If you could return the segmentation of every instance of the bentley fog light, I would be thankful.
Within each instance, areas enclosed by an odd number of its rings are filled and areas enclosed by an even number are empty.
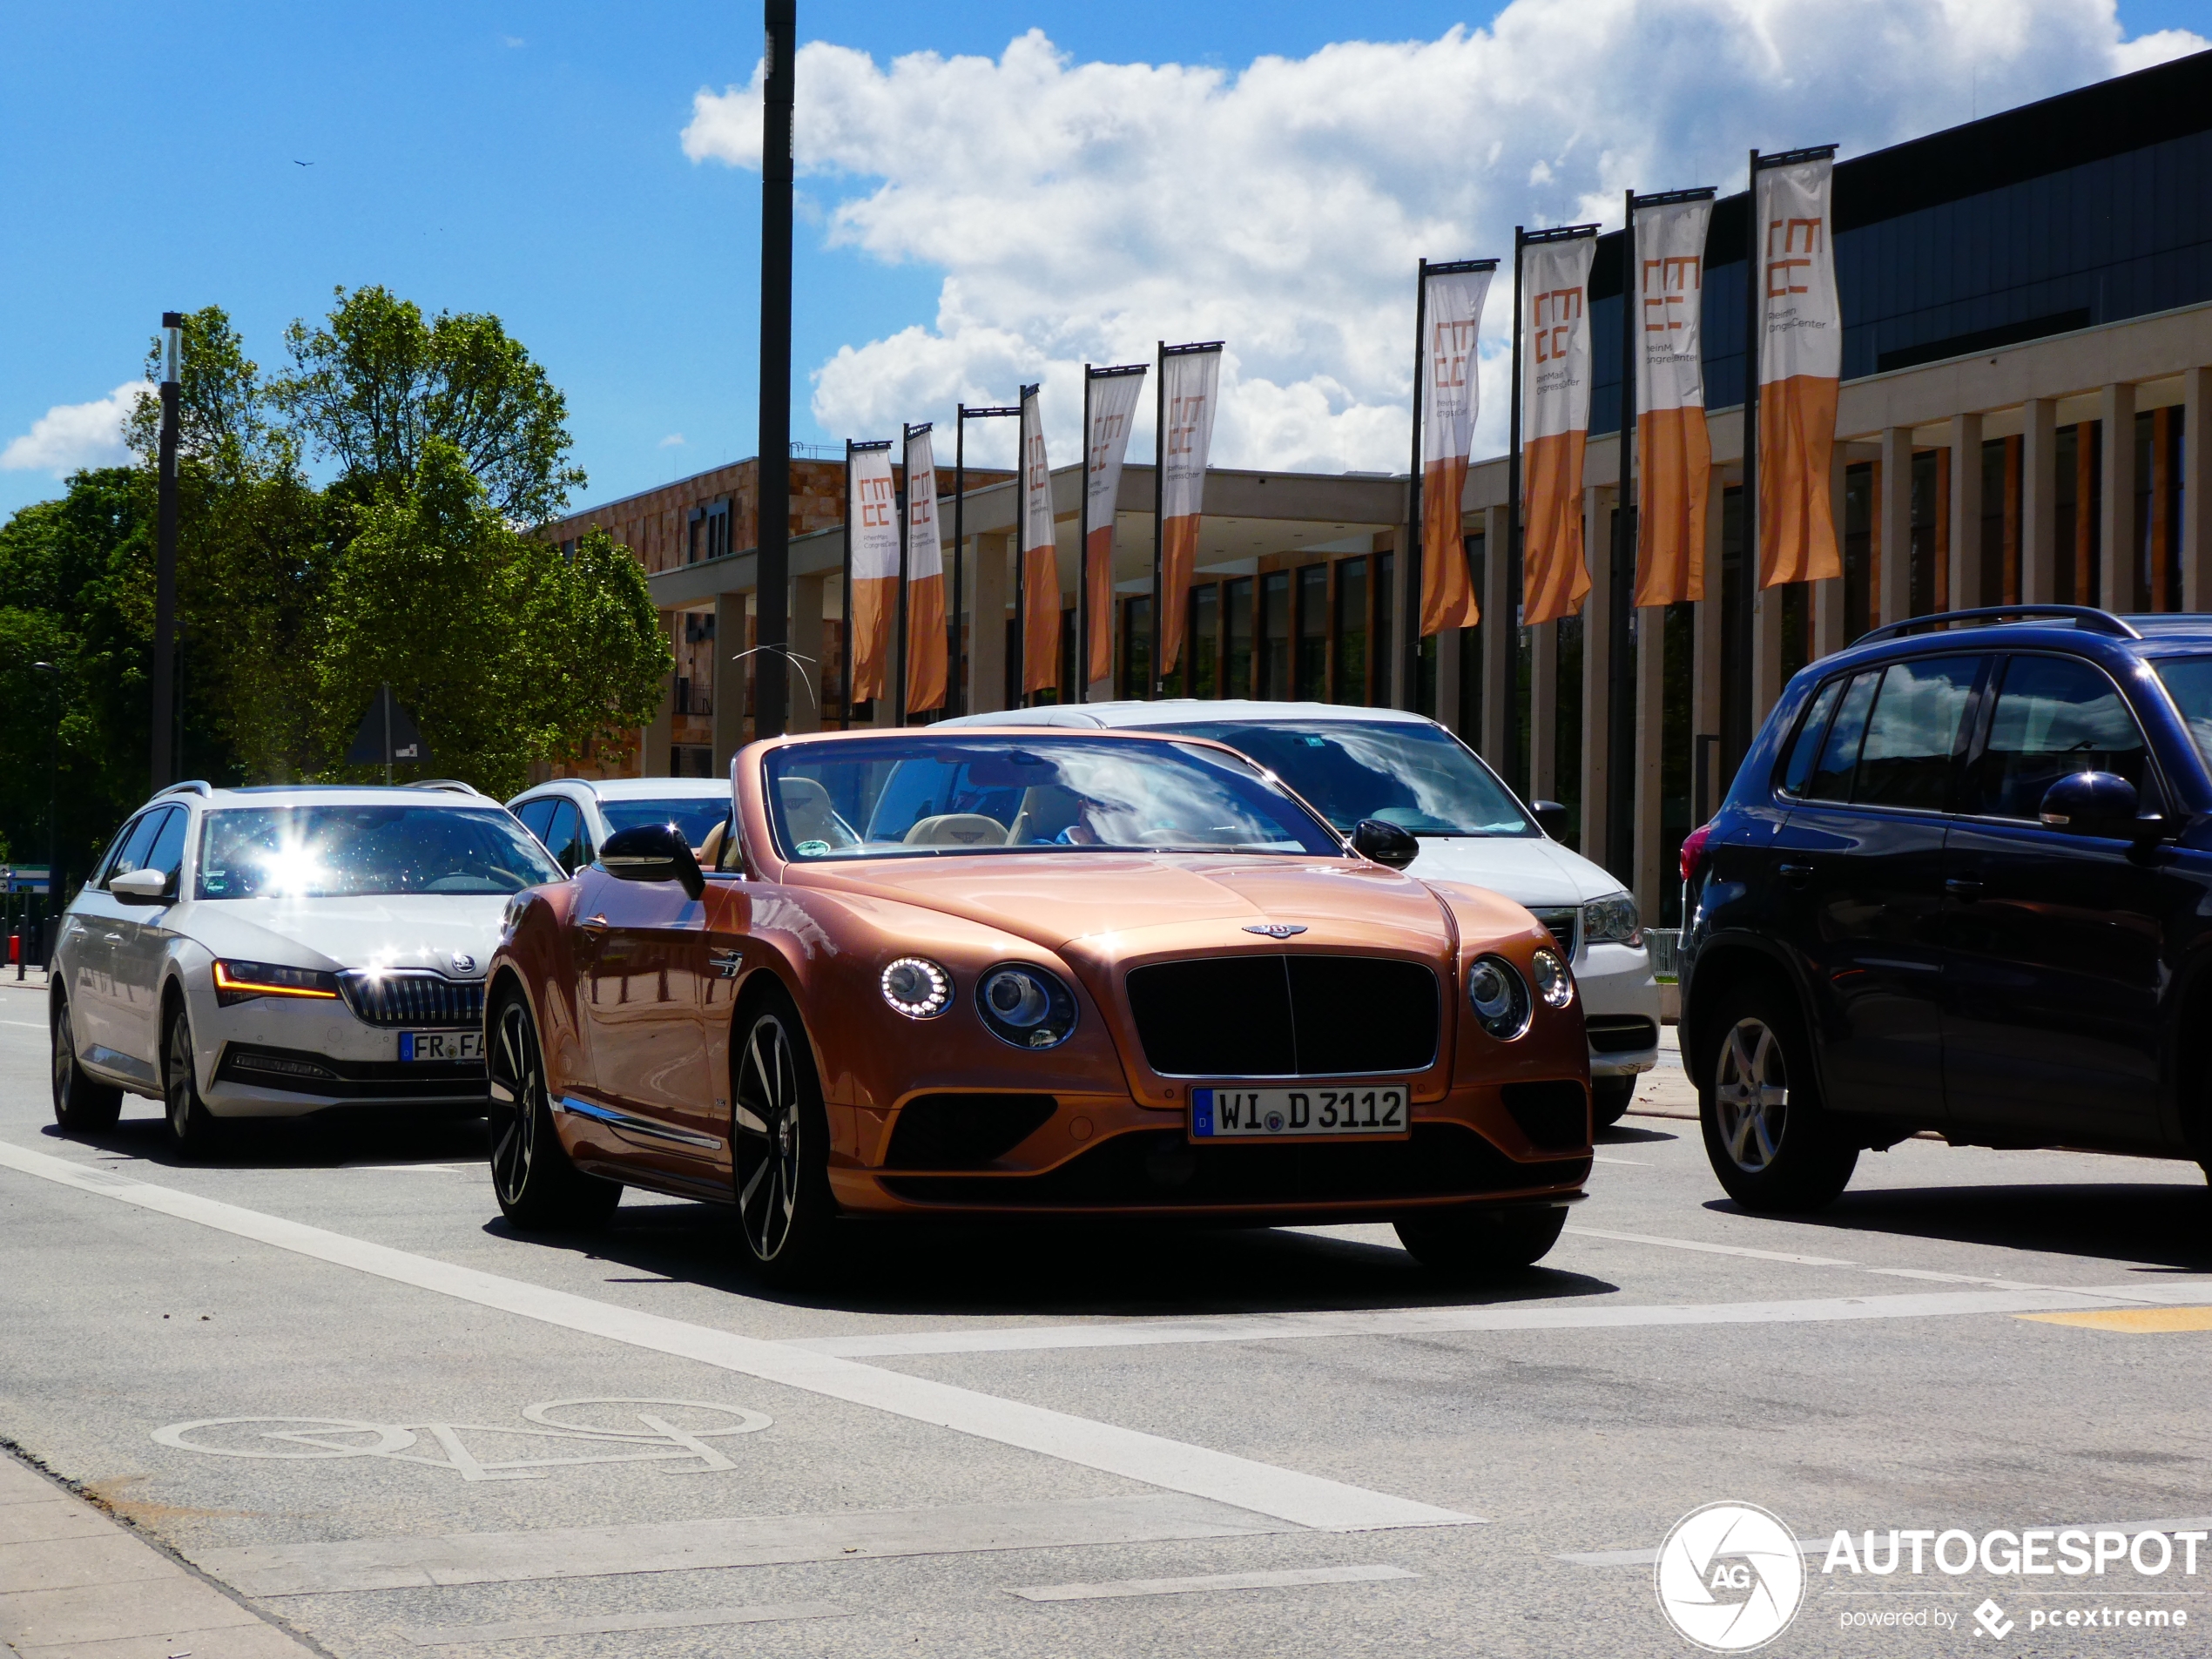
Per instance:
[[[1531,960],[1537,993],[1548,1007],[1562,1010],[1571,1005],[1575,993],[1572,978],[1561,960],[1550,950],[1539,949]]]
[[[1074,1031],[1077,1009],[1072,994],[1056,978],[1043,970],[1022,964],[1008,964],[983,974],[977,989],[977,1007],[987,1027],[1001,1039],[1021,1049],[1039,1049],[1057,1046]]]
[[[1497,956],[1484,956],[1471,965],[1467,975],[1467,994],[1475,1015],[1486,1032],[1497,1040],[1510,1041],[1521,1035],[1528,1027],[1532,1008],[1526,983],[1512,964]]]
[[[879,980],[882,995],[890,1007],[908,1018],[925,1021],[940,1014],[949,1005],[952,994],[951,978],[945,969],[931,961],[916,957],[903,957],[888,964]]]

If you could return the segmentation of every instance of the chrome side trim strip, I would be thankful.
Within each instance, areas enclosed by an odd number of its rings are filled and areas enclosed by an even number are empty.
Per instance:
[[[682,1130],[568,1095],[553,1103],[555,1110],[603,1124],[621,1132],[718,1151],[725,1144],[720,1138]]]

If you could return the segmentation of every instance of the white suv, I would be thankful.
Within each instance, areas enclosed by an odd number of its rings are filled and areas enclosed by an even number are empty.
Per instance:
[[[1374,818],[1413,833],[1421,846],[1412,874],[1488,888],[1525,906],[1550,930],[1569,957],[1585,1005],[1595,1121],[1601,1128],[1616,1122],[1632,1102],[1637,1076],[1656,1065],[1661,1003],[1634,900],[1609,872],[1553,840],[1481,759],[1440,725],[1418,714],[1389,709],[1306,703],[1200,699],[1162,699],[1059,705],[960,717],[948,725],[1037,725],[1163,729],[1225,743],[1269,769],[1345,835],[1361,819]]]
[[[64,917],[50,995],[55,1116],[65,1130],[98,1132],[116,1122],[125,1092],[163,1100],[172,1143],[197,1153],[224,1118],[294,1116],[340,1106],[427,1107],[480,1113],[488,1096],[481,1035],[483,981],[509,894],[562,878],[542,848],[499,804],[457,783],[390,788],[293,786],[220,790],[192,782],[162,792],[125,826]]]
[[[510,799],[506,805],[571,873],[593,861],[599,846],[614,832],[644,825],[674,824],[697,853],[705,847],[715,828],[727,820],[732,799],[730,779],[655,777],[601,779],[563,779],[539,785]]]

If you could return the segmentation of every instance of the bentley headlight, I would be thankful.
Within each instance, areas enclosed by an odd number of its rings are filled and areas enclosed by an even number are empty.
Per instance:
[[[1565,964],[1558,955],[1547,949],[1538,949],[1532,957],[1532,968],[1537,993],[1546,1005],[1554,1009],[1564,1009],[1573,1003],[1575,994],[1573,980]]]
[[[1590,902],[1582,907],[1582,936],[1587,942],[1619,942],[1634,946],[1642,944],[1640,921],[1633,897],[1623,891]]]
[[[1467,995],[1477,1020],[1493,1038],[1510,1042],[1527,1030],[1533,1010],[1527,985],[1513,964],[1496,955],[1478,958],[1468,969],[1467,982]]]
[[[892,1008],[912,1020],[926,1020],[938,1015],[949,1005],[953,987],[949,974],[937,963],[918,957],[901,957],[885,968],[879,981],[882,995]]]
[[[979,981],[976,995],[978,1009],[987,1027],[1001,1040],[1024,1049],[1042,1049],[1057,1046],[1071,1034],[1076,1022],[1076,1006],[1073,995],[1057,978],[1042,969],[1024,964],[1006,964],[988,971]]]

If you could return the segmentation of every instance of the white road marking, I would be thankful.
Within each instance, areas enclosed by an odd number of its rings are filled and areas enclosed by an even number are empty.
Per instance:
[[[0,1166],[346,1268],[602,1339],[695,1360],[737,1373],[944,1427],[1305,1527],[1340,1531],[1470,1523],[1476,1517],[1176,1440],[806,1350],[635,1310],[445,1262],[0,1143]]]
[[[905,1332],[795,1339],[786,1345],[814,1353],[862,1358],[1488,1332],[1508,1332],[1742,1324],[1789,1324],[2059,1311],[2166,1303],[2188,1304],[2212,1294],[2212,1280],[2149,1286],[2024,1288],[1730,1303],[1650,1305],[1595,1302],[1516,1306],[1360,1310],[1329,1312],[1216,1316],[1195,1319]]]
[[[1052,1602],[1271,1588],[1419,1578],[1420,1575],[1398,1567],[1377,1565],[1271,1571],[1162,1579],[1136,1579],[1010,1588],[1005,1593],[1031,1602]]]
[[[487,1583],[502,1583],[851,1560],[1269,1535],[1300,1530],[1276,1521],[1183,1494],[1153,1492],[1105,1498],[965,1505],[809,1515],[786,1515],[221,1548],[198,1552],[194,1564],[248,1595],[273,1597]]]
[[[1649,1167],[1647,1161],[1625,1159],[1593,1154],[1593,1162],[1596,1163],[1635,1167]]]
[[[1775,1251],[1741,1246],[1602,1230],[1569,1224],[1563,1231],[1571,1235],[1659,1247],[1814,1266],[1856,1266],[1858,1263],[1813,1255]]]
[[[48,1030],[48,1027],[44,1023],[13,1021],[0,1021],[0,1024],[30,1029],[43,1031]]]
[[[546,1400],[521,1409],[529,1427],[442,1422],[401,1424],[307,1417],[243,1417],[214,1419],[171,1425],[152,1432],[155,1443],[207,1455],[276,1460],[384,1459],[459,1473],[465,1481],[541,1479],[552,1468],[602,1463],[679,1463],[693,1467],[662,1470],[678,1474],[732,1471],[738,1466],[706,1441],[765,1430],[772,1422],[764,1413],[716,1403],[629,1397]],[[481,1457],[462,1440],[462,1433],[534,1442],[593,1448],[574,1455],[516,1459]],[[658,1407],[658,1412],[626,1409],[617,1415],[634,1417],[644,1432],[563,1420],[594,1407]],[[711,1420],[684,1428],[668,1420],[678,1413],[705,1413]],[[426,1434],[442,1450],[441,1457],[419,1448]]]
[[[844,1609],[825,1602],[775,1605],[713,1608],[625,1615],[543,1619],[407,1630],[407,1638],[417,1647],[437,1647],[569,1635],[587,1635],[647,1630],[683,1629],[776,1622],[847,1616]]]

